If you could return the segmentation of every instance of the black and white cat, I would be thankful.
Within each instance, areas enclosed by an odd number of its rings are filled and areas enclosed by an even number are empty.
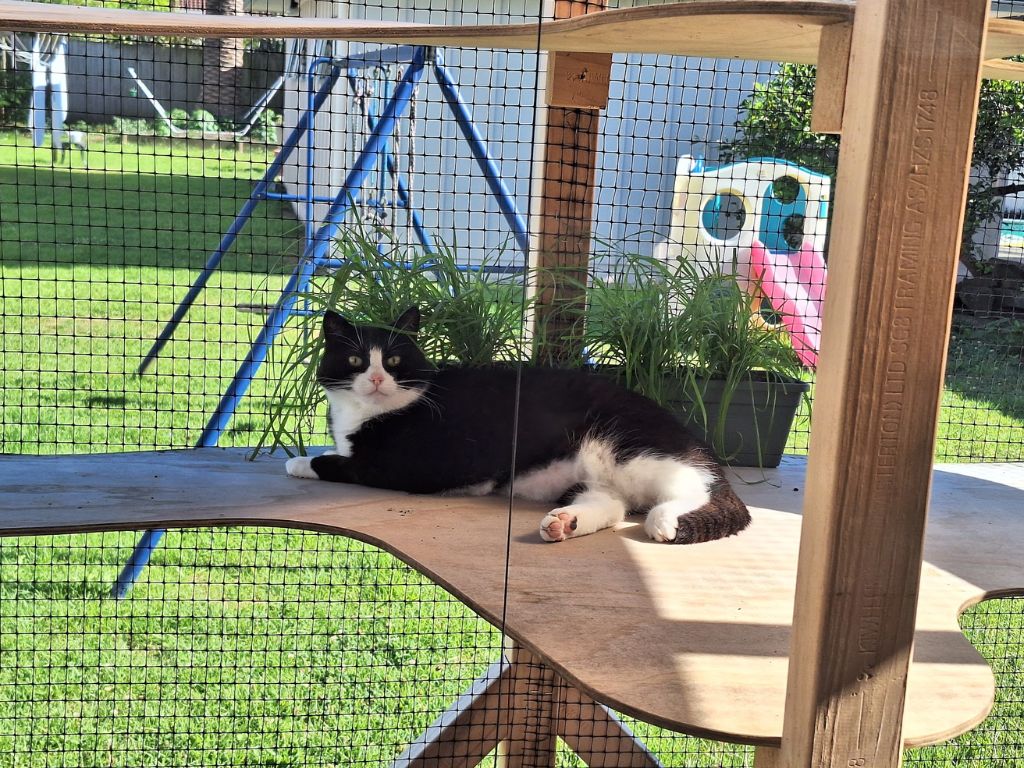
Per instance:
[[[325,347],[317,373],[330,405],[329,422],[337,453],[288,459],[288,475],[412,492],[481,495],[511,489],[517,497],[558,504],[540,522],[540,536],[547,541],[558,541],[612,527],[631,512],[646,512],[645,531],[654,540],[681,543],[709,541],[735,534],[747,527],[751,517],[741,500],[734,494],[710,451],[659,405],[600,376],[573,370],[503,367],[434,369],[413,341],[420,318],[416,307],[403,312],[390,330],[354,325],[335,312],[326,312],[323,325]],[[515,427],[517,394],[519,398],[517,434]]]

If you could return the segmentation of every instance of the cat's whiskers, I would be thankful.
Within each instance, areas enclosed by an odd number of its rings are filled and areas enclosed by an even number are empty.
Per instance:
[[[351,391],[351,387],[352,381],[350,380],[323,378],[319,378],[318,381],[323,388],[335,391],[345,390],[346,391]]]
[[[417,403],[422,403],[433,413],[439,417],[443,415],[439,404],[431,396],[428,389],[420,389],[421,395],[414,401]]]

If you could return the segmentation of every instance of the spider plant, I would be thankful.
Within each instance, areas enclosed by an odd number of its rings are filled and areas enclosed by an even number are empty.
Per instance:
[[[706,264],[697,265],[686,261],[669,263],[634,254],[619,254],[618,265],[611,279],[592,278],[586,327],[582,332],[592,360],[599,369],[611,371],[625,384],[674,411],[698,433],[704,435],[722,459],[734,459],[732,431],[750,420],[757,449],[756,464],[762,464],[761,439],[762,424],[773,425],[778,401],[775,386],[803,393],[807,386],[795,380],[802,374],[799,362],[786,335],[766,324],[753,310],[750,295],[736,275]],[[761,399],[769,412],[749,416],[733,407],[738,395],[745,401]],[[764,395],[764,381],[773,384]]]
[[[387,230],[371,231],[355,226],[340,231],[333,253],[338,265],[328,272],[314,276],[308,290],[296,296],[306,311],[295,314],[272,351],[279,375],[270,401],[268,425],[258,439],[252,455],[266,448],[304,453],[309,442],[326,440],[324,413],[325,397],[315,377],[322,350],[321,325],[323,312],[331,308],[355,323],[386,327],[408,307],[418,306],[423,316],[417,342],[426,356],[436,364],[484,365],[498,361],[510,362],[520,360],[523,319],[530,306],[521,280],[515,275],[492,274],[489,269],[501,254],[471,269],[461,261],[456,247],[440,246],[431,254],[422,249],[398,246]]]
[[[800,380],[802,368],[786,334],[764,322],[759,313],[753,311],[750,295],[734,274],[714,270],[707,272],[694,282],[680,317],[682,335],[686,340],[687,365],[684,376],[683,395],[692,405],[689,421],[706,434],[709,440],[723,458],[731,458],[726,448],[727,430],[736,428],[729,418],[734,401],[740,396],[753,401],[766,413],[764,417],[750,416],[756,446],[762,445],[761,429],[769,429],[788,392],[795,406],[799,399],[791,395],[804,395],[808,386]],[[759,453],[757,463],[764,463]],[[788,433],[790,420],[784,426]]]
[[[492,271],[497,259],[486,259],[483,264],[468,268],[458,260],[456,247],[440,246],[434,256],[431,269],[439,295],[429,308],[427,321],[436,337],[438,347],[432,358],[439,363],[452,362],[469,366],[482,366],[497,362],[516,362],[524,359],[523,344],[524,322],[532,306],[532,298],[528,296],[521,275],[517,273],[497,273]]]
[[[687,343],[685,317],[678,312],[696,276],[686,264],[669,265],[655,259],[633,254],[624,254],[618,261],[617,266],[610,276],[593,276],[589,289],[589,306],[582,335],[591,360],[598,369],[613,371],[625,386],[664,404],[681,379]]]

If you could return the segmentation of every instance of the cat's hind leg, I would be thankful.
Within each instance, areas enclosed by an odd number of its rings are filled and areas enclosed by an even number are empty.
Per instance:
[[[711,487],[703,503],[695,504],[693,498],[674,498],[657,504],[650,509],[644,524],[645,531],[653,540],[672,543],[685,544],[706,542],[734,535],[746,528],[752,518],[743,502],[738,498],[724,479],[718,479]]]
[[[570,500],[567,505],[554,509],[543,518],[540,524],[540,535],[544,541],[555,542],[592,533],[613,526],[625,518],[626,508],[624,501],[606,490],[599,488],[585,487]]]
[[[683,541],[708,540],[700,535],[687,539],[688,526],[684,526],[681,521],[695,515],[713,501],[713,491],[722,480],[720,471],[711,460],[688,460],[682,457],[651,454],[642,454],[616,464],[604,472],[614,490],[625,499],[631,510],[648,510],[644,524],[644,528],[649,537],[657,541],[676,542],[678,533],[683,532]]]

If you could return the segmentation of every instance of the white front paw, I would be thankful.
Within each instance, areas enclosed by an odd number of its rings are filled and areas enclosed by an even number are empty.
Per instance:
[[[649,537],[655,541],[668,542],[674,542],[678,526],[679,510],[675,505],[667,504],[661,504],[652,508],[648,513],[644,524],[644,528]]]
[[[561,508],[550,511],[542,520],[540,526],[540,534],[542,539],[547,542],[557,542],[562,541],[573,536],[578,526],[577,517],[567,508]]]
[[[304,456],[289,458],[286,463],[286,471],[289,476],[307,479],[319,479],[318,475],[316,474],[311,465],[312,457]]]

